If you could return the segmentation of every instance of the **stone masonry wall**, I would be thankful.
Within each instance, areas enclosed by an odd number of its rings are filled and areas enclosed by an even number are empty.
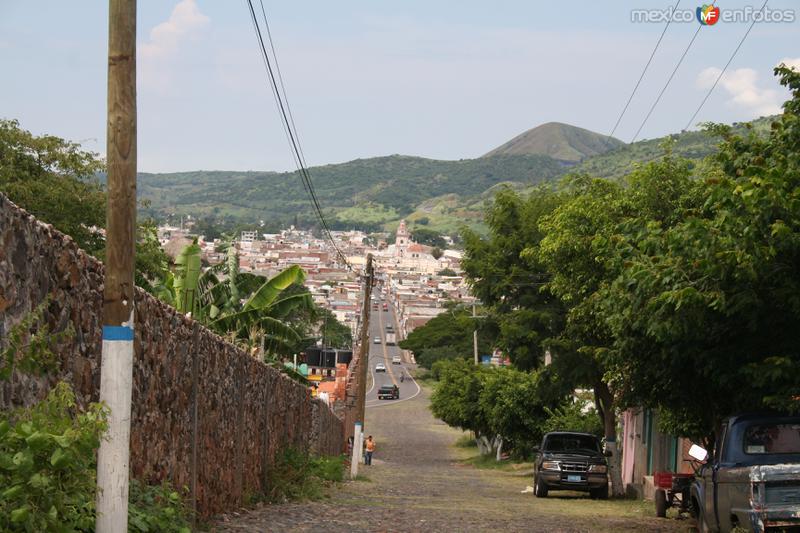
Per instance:
[[[193,472],[197,474],[194,493],[199,514],[208,516],[240,506],[245,495],[263,491],[266,470],[278,452],[290,446],[321,454],[334,455],[342,452],[343,424],[324,403],[312,399],[307,388],[252,357],[143,291],[136,290],[134,378],[131,437],[131,469],[133,477],[155,483],[167,479],[176,487],[193,487]],[[71,323],[76,333],[55,348],[60,357],[59,371],[40,379],[15,374],[9,383],[0,383],[0,408],[28,405],[44,397],[56,380],[71,382],[82,405],[98,399],[101,350],[103,264],[79,249],[71,238],[42,223],[0,194],[0,347],[8,330],[47,297],[51,299],[44,318],[53,332],[63,330]]]

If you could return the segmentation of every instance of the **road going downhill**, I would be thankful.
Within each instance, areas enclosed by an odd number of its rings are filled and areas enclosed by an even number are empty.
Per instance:
[[[396,336],[398,327],[392,307],[387,304],[387,311],[382,310],[382,300],[376,299],[377,306],[373,307],[371,319],[369,367],[370,377],[366,397],[366,409],[389,405],[399,401],[404,401],[415,398],[420,392],[420,387],[410,376],[410,372],[415,368],[397,345],[387,345],[387,333],[392,333]],[[400,398],[396,400],[378,399],[377,394],[380,387],[393,385],[399,388]],[[381,363],[386,370],[377,372],[375,367]],[[392,362],[395,357],[400,357],[400,363]],[[381,341],[376,344],[375,340]]]
[[[398,347],[385,345],[387,323],[394,320],[391,304],[385,313],[378,299],[378,312],[373,310],[370,343],[370,369],[372,380],[368,386],[365,432],[377,441],[372,466],[360,465],[359,473],[367,479],[342,484],[332,488],[330,498],[322,501],[264,505],[221,518],[211,529],[220,532],[263,531],[328,531],[339,532],[368,531],[536,531],[559,532],[610,531],[689,531],[689,521],[656,519],[651,504],[623,501],[598,501],[579,494],[564,493],[541,499],[523,491],[532,483],[530,468],[507,471],[475,468],[465,463],[464,458],[477,453],[473,450],[453,446],[463,433],[447,426],[432,416],[429,407],[430,390],[409,379],[399,382],[401,372],[409,373],[414,367],[405,357],[400,365],[391,363],[392,356],[401,355]],[[377,400],[376,391],[380,386],[395,383],[400,387],[400,400]],[[386,366],[387,372],[373,372],[379,362]]]

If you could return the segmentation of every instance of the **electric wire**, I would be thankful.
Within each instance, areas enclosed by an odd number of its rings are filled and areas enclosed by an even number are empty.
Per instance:
[[[282,98],[264,41],[263,36],[254,7],[251,0],[247,0],[248,5],[257,40],[268,75],[272,91],[276,101],[283,124],[301,180],[309,196],[314,210],[321,223],[323,230],[339,258],[349,270],[353,270],[343,253],[334,240],[315,193],[309,172],[305,164],[296,131],[292,129],[293,119],[288,118],[291,111],[287,112],[288,104],[284,104],[284,98]],[[273,58],[277,68],[277,57]],[[266,16],[264,11],[265,21]]]
[[[699,23],[698,27],[669,77],[661,90],[649,110],[630,142],[631,143],[635,142],[639,135],[663,96],[682,63],[703,27],[703,25]],[[713,6],[716,0],[715,0],[710,4]]]
[[[618,117],[614,126],[608,136],[608,137],[612,138],[627,110],[643,79],[662,41],[664,36],[672,21],[676,10],[681,0],[677,0],[671,11],[670,17],[666,24],[651,53],[649,58],[642,71],[640,76],[633,89],[622,111]]]
[[[699,113],[707,101],[717,85],[737,54],[756,22],[756,16],[754,15],[751,23],[731,55],[727,62],[702,100],[700,104],[691,117],[684,128],[684,130],[688,130]],[[769,0],[765,0],[760,9],[759,13],[763,12]]]

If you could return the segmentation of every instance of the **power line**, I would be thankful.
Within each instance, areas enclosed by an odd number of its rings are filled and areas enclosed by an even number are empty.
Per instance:
[[[704,25],[700,24],[694,34],[688,45],[681,56],[679,60],[658,96],[650,108],[644,119],[631,140],[630,143],[634,142],[647,122],[665,92],[670,84],[680,66],[685,58]],[[710,4],[713,6],[716,0],[715,0]]]
[[[316,210],[323,226],[324,231],[326,231],[334,247],[340,254],[341,259],[349,266],[333,240],[330,230],[323,216],[318,198],[308,168],[289,102],[276,52],[263,2],[263,0],[259,0],[266,31],[275,66],[282,95],[288,112],[290,127],[294,134],[299,150],[298,156],[300,160],[301,166],[305,171],[305,177],[304,181],[310,194]]]
[[[672,9],[671,15],[655,45],[646,64],[627,101],[608,137],[613,137],[614,134],[629,106],[645,75],[664,36],[673,19],[676,10],[681,0],[678,0]]]
[[[314,210],[321,223],[323,230],[334,249],[339,259],[345,264],[348,269],[353,270],[351,266],[333,238],[331,231],[325,219],[318,199],[315,193],[309,172],[306,167],[296,130],[292,119],[289,118],[288,101],[284,105],[285,95],[285,87],[282,99],[269,55],[266,48],[260,26],[251,0],[247,0],[252,22],[266,68],[272,91],[275,98],[292,153],[305,189],[309,196]],[[266,16],[262,5],[262,10],[266,22]],[[274,60],[277,69],[277,59],[275,55]],[[271,47],[274,53],[274,46]]]
[[[691,117],[684,128],[684,130],[688,130],[714,90],[746,39],[753,27],[756,21],[756,17],[754,13],[752,22],[741,39],[725,65],[704,97],[700,104]],[[763,12],[769,0],[765,0],[760,9],[759,13]]]

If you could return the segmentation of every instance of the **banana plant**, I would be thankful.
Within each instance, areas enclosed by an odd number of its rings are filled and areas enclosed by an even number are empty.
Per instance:
[[[268,346],[270,352],[282,354],[291,352],[291,348],[301,342],[301,335],[286,319],[290,312],[297,308],[313,309],[313,302],[309,293],[281,297],[282,292],[292,285],[302,283],[306,275],[299,266],[293,265],[269,279],[239,270],[238,254],[234,245],[229,247],[226,261],[201,272],[200,263],[200,248],[195,241],[184,249],[176,260],[176,271],[165,279],[158,292],[160,298],[176,307],[181,312],[189,314],[220,335],[251,345],[255,342]],[[253,338],[260,335],[260,341]]]

